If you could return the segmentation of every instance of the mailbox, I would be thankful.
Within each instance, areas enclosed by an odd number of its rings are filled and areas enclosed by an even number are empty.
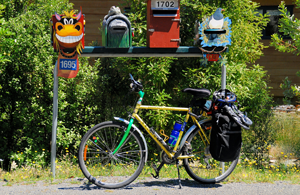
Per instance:
[[[180,30],[179,26],[180,22],[180,0],[148,0],[147,9],[147,46],[151,48],[178,48],[180,44],[181,40],[179,34]]]
[[[63,15],[52,15],[51,19],[50,20],[51,40],[51,44],[56,52],[60,50],[61,49],[66,49],[73,48],[79,46],[81,46],[83,50],[85,43],[85,16],[86,15],[82,14],[82,10],[78,15],[75,15],[73,11],[69,12],[64,12],[68,14],[67,16]],[[72,41],[57,41],[56,35],[58,30],[58,29],[55,28],[61,28],[66,31],[64,27],[63,29],[63,26],[68,25],[61,21],[61,25],[55,25],[60,22],[59,19],[63,21],[64,21],[66,17],[67,21],[71,18],[72,18],[73,23],[69,22],[68,24],[70,25],[74,25],[75,29],[76,29],[81,32],[82,36],[83,37],[77,41],[81,41],[80,45],[78,42],[73,43]],[[69,31],[69,35],[68,32],[63,33],[67,35],[65,36],[74,36],[76,33]],[[72,39],[76,40],[78,38],[76,37]],[[80,14],[80,17],[77,16]],[[76,20],[74,19],[77,18]]]
[[[85,23],[84,16],[80,8],[80,12],[76,15],[73,10],[71,11],[65,11],[63,15],[58,14],[55,12],[51,19],[51,42],[54,48],[54,50],[59,52],[57,63],[57,76],[68,78],[72,78],[76,77],[79,70],[78,56],[84,48],[84,31]]]
[[[117,14],[115,15],[109,15],[105,16],[102,27],[102,46],[109,48],[127,48],[132,46],[132,33],[131,24],[127,17],[125,15],[121,14]]]

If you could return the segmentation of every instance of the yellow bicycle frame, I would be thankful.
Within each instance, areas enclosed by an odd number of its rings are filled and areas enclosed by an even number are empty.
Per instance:
[[[137,103],[126,131],[121,141],[117,147],[113,152],[113,154],[115,154],[123,144],[129,133],[132,125],[134,121],[134,119],[138,120],[138,121],[161,148],[168,156],[171,160],[174,157],[181,139],[183,135],[184,130],[190,116],[192,116],[191,117],[193,121],[199,128],[200,129],[199,134],[204,144],[208,143],[209,145],[209,141],[203,130],[201,126],[197,120],[194,116],[190,114],[193,108],[175,107],[155,106],[141,105],[144,94],[144,92],[140,91],[139,92],[140,97]],[[177,142],[171,153],[158,139],[151,131],[150,129],[137,113],[138,113],[139,109],[158,110],[184,111],[188,113],[187,114],[182,128],[179,134],[179,136]],[[182,155],[177,157],[178,160],[182,159],[191,158],[195,157],[192,155]],[[205,114],[207,113],[202,113]]]
[[[168,156],[169,158],[173,158],[175,154],[183,134],[185,126],[190,116],[189,111],[190,113],[192,109],[191,108],[177,107],[154,106],[142,105],[138,103],[135,108],[134,112],[132,115],[132,117],[136,119],[144,128],[148,133],[156,142],[161,148]],[[168,151],[163,145],[150,130],[150,129],[143,120],[142,120],[138,114],[137,114],[139,109],[156,110],[162,110],[181,111],[186,111],[187,113],[184,123],[183,128],[180,132],[177,142],[172,152]],[[200,130],[199,134],[202,139],[202,140],[206,144],[205,139],[209,145],[209,141],[203,130],[201,126],[193,115],[191,117],[195,124],[196,123]],[[193,156],[186,156],[182,155],[177,158],[178,160],[182,159],[195,157]]]

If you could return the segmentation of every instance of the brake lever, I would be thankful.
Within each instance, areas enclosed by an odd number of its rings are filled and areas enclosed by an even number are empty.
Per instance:
[[[143,90],[143,86],[142,86],[141,82],[134,80],[133,76],[130,74],[129,74],[132,81],[132,84],[131,82],[130,86],[133,90],[134,92],[136,87],[137,87],[139,91],[140,90]]]

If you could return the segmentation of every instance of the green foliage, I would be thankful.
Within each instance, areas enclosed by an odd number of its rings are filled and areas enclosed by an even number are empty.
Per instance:
[[[300,86],[294,85],[292,86],[291,87],[291,88],[295,96],[297,97],[298,101],[297,103],[300,103]],[[296,74],[299,78],[300,76],[300,72],[299,70]]]
[[[287,105],[291,105],[291,101],[292,99],[295,95],[294,90],[292,88],[291,83],[292,83],[288,78],[287,76],[283,81],[284,82],[280,84],[280,88],[284,90],[283,95],[284,95],[283,102],[283,103]]]
[[[293,85],[295,86],[291,86],[291,88],[293,92],[298,99],[298,104],[300,101],[300,86]]]
[[[227,1],[225,15],[229,17],[232,21],[232,44],[230,47],[230,51],[228,56],[229,60],[238,63],[253,63],[263,55],[262,49],[266,48],[260,40],[262,35],[262,31],[266,26],[269,20],[266,15],[257,14],[257,9],[260,5],[258,3],[246,0],[235,0],[231,1]]]
[[[194,25],[196,20],[200,21],[203,17],[212,15],[218,7],[221,7],[226,11],[222,12],[225,17],[229,17],[232,21],[231,29],[232,27],[232,44],[230,47],[229,53],[225,54],[228,58],[228,60],[238,63],[253,63],[263,54],[262,50],[266,47],[259,41],[262,35],[262,31],[265,27],[269,20],[266,15],[257,14],[258,3],[247,0],[215,1],[181,0],[181,16],[182,18],[180,36],[182,39],[183,45],[192,45],[194,41],[193,39],[195,34]]]
[[[0,63],[0,96],[1,100],[0,104],[1,116],[0,120],[1,128],[0,134],[2,146],[0,150],[0,156],[5,159],[6,166],[11,156],[14,160],[18,161],[17,151],[27,151],[25,156],[19,160],[27,164],[31,161],[35,161],[36,156],[41,155],[42,149],[46,149],[44,162],[49,162],[52,126],[53,86],[53,70],[57,55],[53,51],[50,41],[49,18],[56,10],[59,14],[64,10],[68,10],[72,8],[71,4],[64,0],[46,1],[40,0],[28,6],[26,11],[7,21],[1,26],[12,32],[9,36],[1,36],[1,41],[0,49],[3,53],[3,57]],[[57,138],[58,140],[58,154],[65,154],[64,148],[69,147],[72,152],[76,151],[81,137],[84,133],[91,125],[96,124],[96,120],[102,111],[98,109],[98,100],[97,96],[103,90],[97,88],[101,80],[98,80],[98,71],[100,63],[90,66],[86,57],[80,60],[80,71],[76,79],[60,79],[59,84],[59,118]],[[38,150],[38,154],[34,153]]]
[[[275,47],[278,51],[283,52],[292,53],[296,55],[300,55],[300,49],[299,51],[300,45],[300,36],[299,32],[300,24],[300,20],[294,17],[294,15],[290,15],[290,14],[285,6],[285,2],[281,0],[281,4],[279,6],[279,10],[281,13],[282,18],[279,19],[279,32],[283,33],[283,35],[286,35],[291,37],[291,39],[287,40],[283,40],[282,36],[278,34],[273,34],[272,37],[272,41],[270,45]],[[300,2],[299,0],[295,0],[296,7],[299,8],[300,6]]]
[[[276,114],[273,120],[273,126],[274,130],[276,133],[276,146],[280,148],[280,152],[285,153],[283,154],[288,154],[292,153],[293,154],[293,158],[299,158],[300,154],[300,136],[299,115],[290,113],[276,113]],[[274,156],[276,155],[275,153]]]
[[[211,1],[181,0],[181,11],[180,36],[182,40],[181,45],[193,45],[195,32],[194,27],[195,21],[210,15],[215,11],[217,7],[221,7],[225,9],[224,15],[232,19],[232,45],[229,52],[224,54],[223,59],[219,62],[226,63],[227,69],[227,88],[235,92],[243,106],[243,110],[249,112],[249,117],[253,119],[258,125],[252,128],[253,133],[259,130],[260,134],[256,134],[246,143],[250,145],[258,139],[263,140],[263,134],[271,129],[261,130],[261,127],[265,121],[266,116],[270,111],[272,99],[269,94],[269,89],[267,85],[268,80],[266,72],[260,65],[246,65],[246,63],[253,62],[261,56],[264,47],[260,40],[262,29],[266,26],[268,21],[267,16],[258,15],[255,10],[260,6],[256,3],[245,0],[241,1],[237,0],[229,1]],[[180,91],[186,87],[201,88],[207,88],[213,91],[220,89],[221,81],[221,68],[220,63],[209,63],[207,67],[200,66],[202,59],[192,58],[117,58],[102,60],[102,65],[109,68],[112,73],[120,78],[127,79],[129,72],[136,78],[141,78],[145,88],[144,104],[167,106],[187,106],[191,98],[188,94],[184,94]],[[146,1],[128,0],[124,4],[131,4],[131,10],[128,14],[130,20],[135,31],[135,36],[133,39],[133,46],[146,46]],[[185,118],[180,114],[174,113],[167,111],[143,111],[141,114],[146,123],[153,127],[157,131],[164,129],[166,134],[170,134],[174,122],[179,119],[183,120]],[[126,87],[127,82],[110,83],[113,87],[120,88],[119,84]],[[155,145],[150,144],[149,149],[156,149]],[[257,144],[264,144],[264,140]]]
[[[50,45],[49,19],[55,11],[59,13],[73,6],[65,0],[56,0],[51,2],[44,0],[36,0],[34,4],[27,4],[25,0],[23,8],[19,10],[17,5],[9,7],[14,11],[2,26],[9,30],[12,34],[5,38],[1,36],[0,49],[3,53],[5,61],[0,61],[0,94],[1,128],[0,135],[3,144],[0,150],[0,157],[17,161],[17,163],[32,163],[38,159],[43,159],[41,164],[49,162],[52,120],[53,72],[54,64],[57,57]],[[77,77],[73,79],[59,79],[59,101],[57,138],[58,154],[64,156],[67,152],[65,148],[72,154],[76,153],[82,136],[91,126],[106,120],[113,120],[113,116],[127,117],[127,113],[123,106],[133,105],[135,99],[127,96],[129,85],[128,74],[131,73],[136,78],[140,78],[145,88],[144,104],[166,106],[180,106],[187,107],[191,96],[180,91],[186,87],[201,88],[207,88],[212,91],[219,90],[221,83],[221,68],[220,63],[209,63],[207,67],[200,66],[200,59],[194,58],[154,58],[106,58],[96,59],[91,67],[89,59],[80,58],[80,70]],[[266,72],[258,65],[245,64],[254,61],[262,54],[263,45],[259,42],[261,30],[266,24],[267,20],[264,16],[256,15],[255,10],[258,5],[244,0],[222,1],[212,0],[208,1],[188,0],[181,0],[181,11],[182,21],[180,25],[180,35],[182,39],[182,45],[192,45],[194,36],[194,22],[212,14],[218,6],[226,10],[224,14],[232,19],[232,45],[229,52],[223,55],[223,61],[227,67],[227,88],[236,93],[243,107],[255,124],[247,136],[251,138],[245,145],[250,145],[258,140],[266,140],[263,136],[266,132],[262,126],[266,120],[264,116],[268,115],[271,99],[268,93]],[[146,46],[146,1],[132,0],[126,0],[125,3],[131,3],[131,10],[128,14],[130,20],[135,31],[133,46]],[[184,119],[183,114],[166,111],[144,111],[139,113],[146,123],[157,131],[164,129],[166,135],[170,134],[175,120]],[[150,151],[156,149],[156,145],[152,141],[149,147]],[[23,156],[16,151],[23,151]],[[260,141],[256,145],[265,143]],[[45,153],[39,152],[45,149]]]
[[[44,148],[42,150],[38,152],[38,151],[33,149],[32,146],[29,146],[29,148],[25,148],[24,152],[17,151],[17,152],[12,154],[10,160],[18,162],[19,165],[23,165],[25,164],[28,166],[38,165],[43,166],[47,165],[47,161],[46,160],[47,154]]]
[[[281,4],[279,6],[279,10],[281,13],[281,17],[279,20],[279,32],[283,33],[283,35],[292,37],[288,40],[283,40],[283,36],[282,36],[278,34],[273,34],[272,36],[272,40],[270,44],[270,45],[275,47],[278,51],[283,52],[292,53],[295,55],[299,55],[300,53],[300,32],[299,34],[300,26],[300,20],[296,18],[288,12],[287,8],[285,6],[285,2],[281,0]],[[285,90],[283,93],[285,97],[284,98],[283,100],[285,104],[289,104],[291,103],[290,99],[294,97],[295,93],[300,100],[300,96],[296,86],[291,86],[291,83],[286,78],[280,87]],[[295,0],[296,7],[300,9],[300,0]],[[299,77],[299,75],[300,70],[297,74]]]
[[[4,18],[3,17],[3,13],[6,7],[5,5],[0,4],[0,39],[7,38],[12,35],[14,34],[8,29],[4,27],[6,22]],[[6,61],[7,61],[9,60],[5,59],[4,60],[3,53],[0,49],[0,62],[2,62],[2,63]],[[0,87],[1,89],[1,84]],[[1,46],[1,42],[0,44]]]
[[[26,7],[31,3],[28,3],[33,1],[27,0],[0,0],[0,5],[1,3],[4,7],[4,11],[3,16],[6,21],[7,21],[11,18],[12,18],[16,17],[22,13],[23,13],[27,10]],[[37,0],[36,2],[38,2]]]

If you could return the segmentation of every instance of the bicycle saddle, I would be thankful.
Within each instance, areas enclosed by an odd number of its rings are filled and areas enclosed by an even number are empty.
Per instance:
[[[189,93],[191,94],[197,98],[204,98],[209,97],[211,93],[210,90],[203,88],[196,89],[192,88],[186,88],[181,91],[183,92]]]

